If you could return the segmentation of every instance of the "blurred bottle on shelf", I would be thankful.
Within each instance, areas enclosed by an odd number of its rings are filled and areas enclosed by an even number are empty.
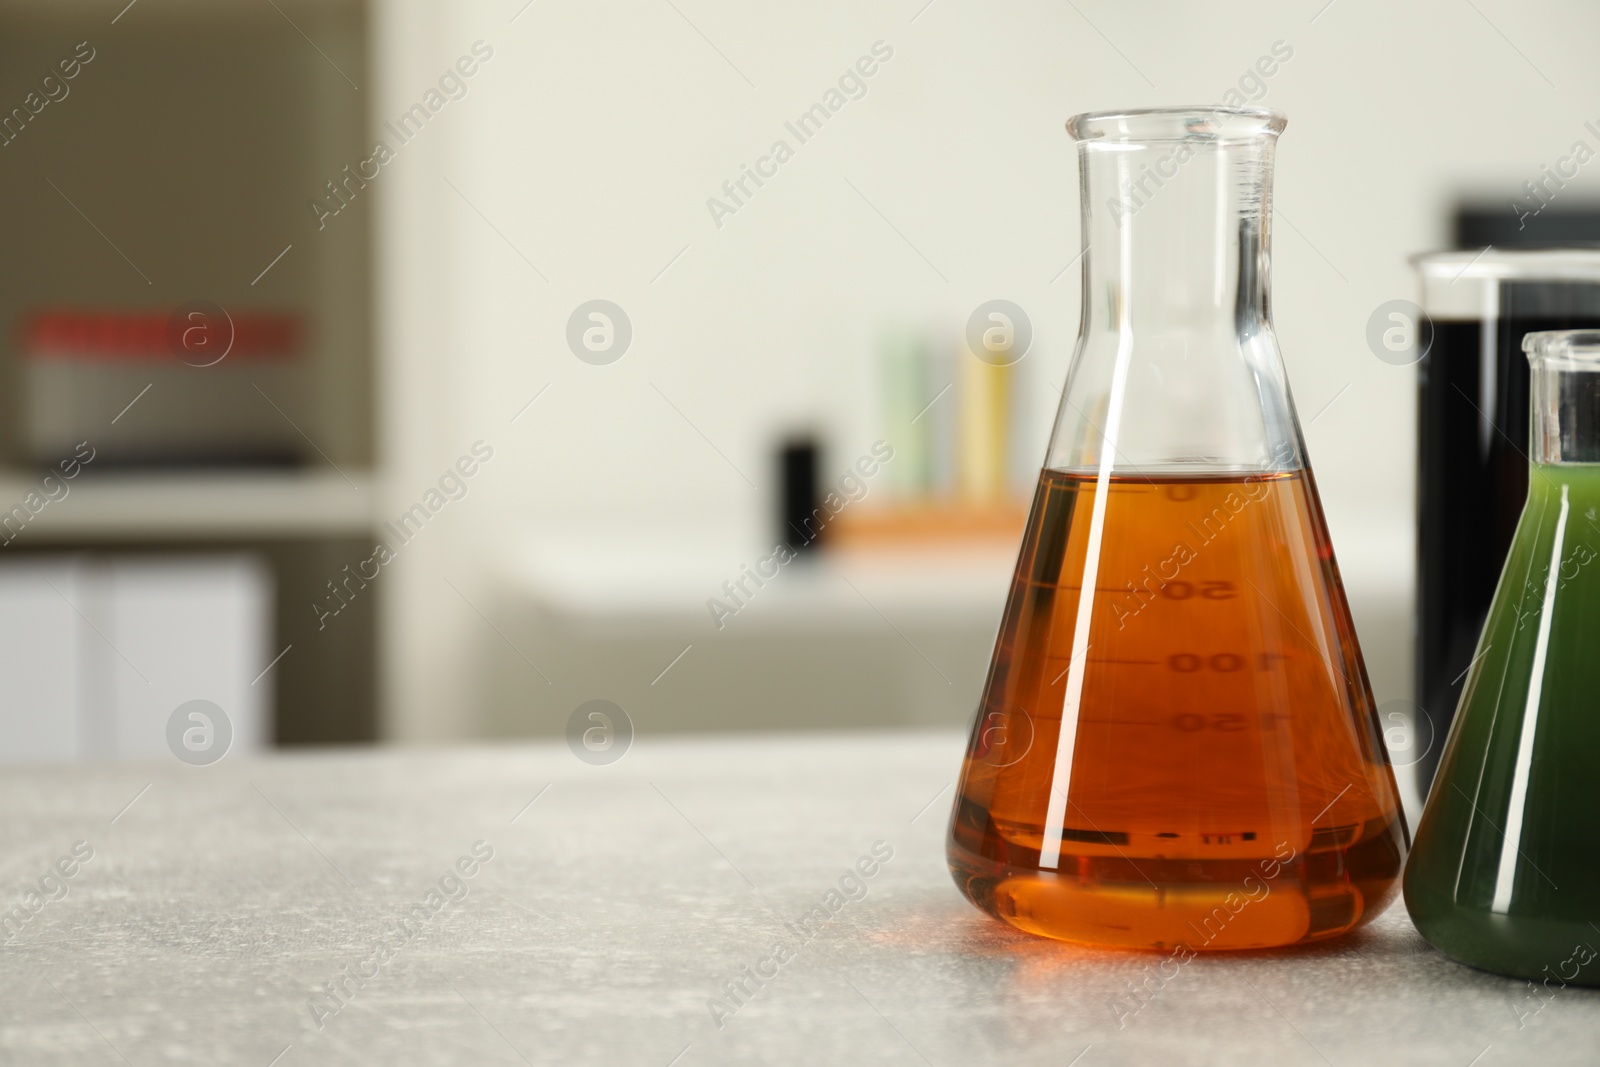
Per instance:
[[[912,330],[889,333],[880,343],[878,364],[881,422],[895,459],[884,467],[887,493],[840,516],[832,535],[841,546],[887,549],[919,545],[943,548],[964,546],[1010,546],[1020,535],[1026,512],[1025,490],[1014,476],[1025,435],[1018,431],[1018,394],[1022,385],[1013,353],[1004,344],[975,353],[959,335],[944,344]]]
[[[1008,443],[1012,402],[1012,366],[969,355],[959,361],[958,399],[959,407],[959,487],[961,500],[970,504],[985,505],[1001,502],[1007,497]]]
[[[926,363],[927,369],[924,404],[925,410],[919,421],[925,425],[930,459],[927,494],[934,499],[950,499],[957,493],[959,485],[958,410],[954,397],[959,387],[957,380],[960,367],[966,355],[957,343],[929,344],[926,349]]]
[[[881,343],[879,366],[884,422],[888,439],[895,447],[895,461],[885,473],[891,495],[899,499],[916,499],[928,493],[931,484],[929,400],[930,364],[928,347],[921,337],[908,332],[889,334]]]
[[[825,515],[818,487],[818,465],[820,446],[814,437],[797,435],[782,441],[778,451],[778,460],[780,491],[779,540],[799,552],[815,549],[820,543],[825,526],[819,523],[819,517]]]

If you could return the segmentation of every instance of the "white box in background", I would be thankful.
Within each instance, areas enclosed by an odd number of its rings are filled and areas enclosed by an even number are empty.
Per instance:
[[[173,312],[123,313],[86,310],[47,310],[25,319],[20,342],[23,403],[22,436],[33,459],[48,466],[72,454],[79,441],[90,440],[101,455],[122,462],[166,463],[299,462],[304,458],[305,441],[274,405],[294,411],[304,403],[308,387],[306,364],[301,356],[303,327],[297,316],[262,312],[228,312],[188,305]]]
[[[81,751],[79,621],[69,602],[82,600],[81,568],[68,563],[0,565],[0,761],[59,761],[75,759]]]
[[[272,674],[260,675],[278,652],[271,649],[273,592],[270,570],[260,561],[247,555],[161,559],[65,559],[53,562],[0,563],[0,762],[31,762],[94,758],[170,758],[165,727],[174,708],[193,699],[209,700],[224,710],[232,725],[231,755],[259,751],[269,740],[268,716],[272,707]]]

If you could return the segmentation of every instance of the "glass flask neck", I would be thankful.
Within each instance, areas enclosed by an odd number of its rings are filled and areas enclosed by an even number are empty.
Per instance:
[[[1201,118],[1184,137],[1173,139],[1086,141],[1080,145],[1080,173],[1083,187],[1082,228],[1084,249],[1082,333],[1177,332],[1225,340],[1257,333],[1268,327],[1269,225],[1272,157],[1276,136],[1267,132],[1230,140]]]
[[[1077,116],[1067,126],[1079,143],[1082,202],[1083,311],[1078,344],[1046,465],[1064,469],[1105,466],[1136,471],[1188,472],[1297,469],[1303,466],[1299,432],[1271,325],[1269,306],[1269,208],[1274,146],[1285,121],[1279,113],[1252,109],[1195,108]]]
[[[1536,464],[1600,463],[1600,330],[1563,330],[1528,333],[1523,340],[1523,349],[1530,363],[1530,459]]]

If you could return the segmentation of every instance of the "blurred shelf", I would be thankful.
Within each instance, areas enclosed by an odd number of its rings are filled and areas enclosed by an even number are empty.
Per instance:
[[[1017,544],[954,545],[930,552],[822,551],[785,563],[758,586],[750,571],[767,554],[755,548],[715,550],[703,545],[546,541],[510,557],[502,567],[504,597],[533,605],[551,618],[582,628],[645,632],[711,623],[711,601],[736,609],[741,627],[814,630],[882,628],[884,614],[933,626],[979,619],[986,628],[996,624],[1010,585]]]
[[[848,551],[946,550],[954,547],[987,545],[1008,548],[1014,553],[1022,538],[1029,505],[1028,499],[1010,499],[978,504],[955,500],[940,499],[843,510],[828,526],[824,534],[830,547]]]
[[[13,534],[11,546],[91,540],[175,540],[364,535],[374,527],[373,477],[369,471],[213,471],[87,472],[66,483],[67,495],[46,502],[25,524],[0,525],[0,539]],[[33,492],[43,499],[39,474],[11,469],[0,474],[0,524]]]

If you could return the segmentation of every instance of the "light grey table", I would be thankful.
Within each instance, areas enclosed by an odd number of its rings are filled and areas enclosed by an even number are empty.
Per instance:
[[[1571,988],[1543,1003],[1521,983],[1468,970],[1431,951],[1397,906],[1364,932],[1310,950],[1198,958],[1120,1025],[1114,1005],[1149,974],[1155,956],[1087,950],[1019,935],[975,911],[950,884],[941,849],[962,737],[944,733],[802,735],[641,741],[617,764],[582,764],[561,744],[458,750],[299,755],[194,768],[177,763],[7,770],[0,780],[0,904],[27,916],[11,923],[0,969],[0,1062],[27,1064],[611,1064],[688,1067],[703,1064],[1246,1064],[1594,1064],[1600,1060],[1600,995]],[[878,841],[894,853],[820,929],[801,920]],[[714,1022],[711,1007],[745,966],[774,974],[749,1002]],[[316,993],[344,979],[345,998]]]

